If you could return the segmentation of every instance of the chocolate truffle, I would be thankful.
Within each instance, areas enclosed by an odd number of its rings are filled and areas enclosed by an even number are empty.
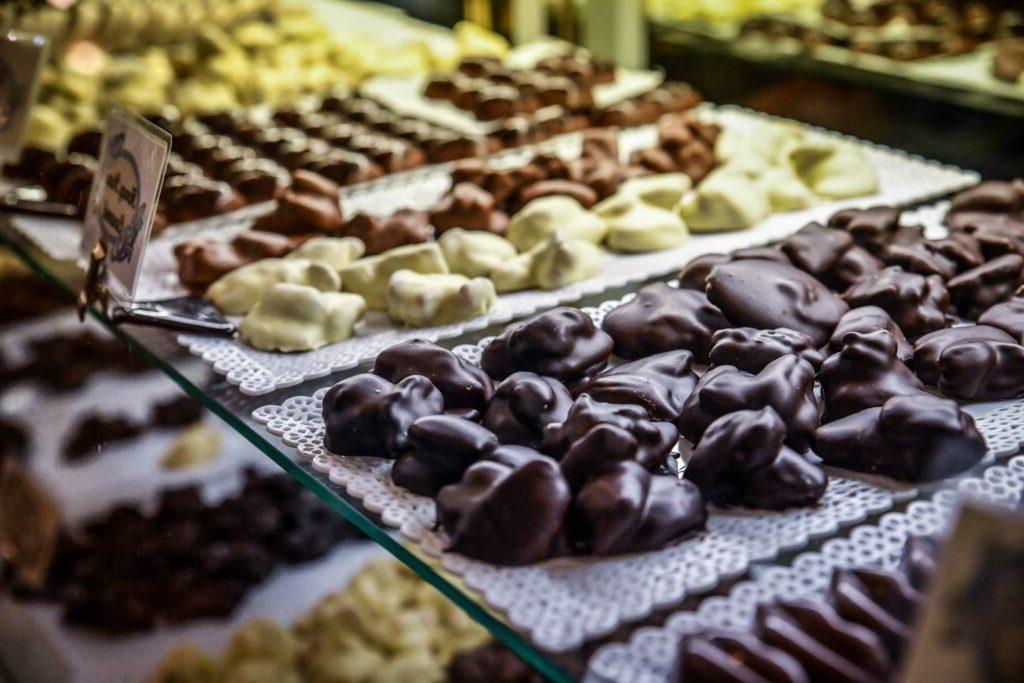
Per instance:
[[[992,400],[1016,398],[1024,393],[1024,347],[1017,343],[975,339],[957,343],[947,347],[940,355],[938,385],[941,391],[946,395],[965,400]]]
[[[366,246],[366,255],[376,255],[401,246],[422,243],[429,240],[431,231],[427,213],[410,209],[401,209],[386,218],[382,218],[360,213],[348,220],[341,232],[343,236],[358,237]]]
[[[502,443],[528,446],[538,449],[544,436],[544,430],[548,425],[563,423],[573,403],[571,395],[562,383],[554,379],[537,375],[531,372],[516,372],[498,384],[482,418],[482,425],[496,434]]]
[[[839,352],[827,358],[821,366],[820,379],[825,406],[822,422],[829,422],[871,407],[882,406],[890,397],[903,395],[912,396],[927,395],[921,382],[914,374],[897,356],[898,348],[895,338],[886,330],[880,329],[867,332],[849,332],[844,335]]]
[[[975,465],[986,453],[986,445],[971,416],[962,410],[955,401],[931,396],[916,395],[890,397],[883,406],[867,409],[821,426],[815,434],[814,452],[828,465],[857,471],[888,476],[905,481],[931,481],[949,477]]]
[[[486,346],[482,353],[481,366],[492,378],[500,380],[519,370],[524,370],[560,380],[568,385],[580,385],[604,369],[612,350],[613,342],[610,336],[596,327],[589,316],[576,308],[559,307],[509,326]]]
[[[909,339],[914,340],[930,332],[946,327],[946,311],[949,306],[949,295],[940,276],[924,276],[914,273],[909,273],[897,266],[890,266],[876,274],[850,287],[843,295],[843,299],[852,307],[875,305],[886,311]]]
[[[344,455],[395,458],[409,448],[408,432],[412,423],[420,417],[442,414],[445,402],[441,393],[427,378],[417,375],[409,376],[394,384],[377,375],[365,373],[347,378],[333,385],[324,396],[322,413],[325,426],[324,445],[331,452]]]
[[[949,280],[946,285],[951,301],[961,315],[969,319],[975,319],[992,306],[1008,299],[1024,279],[1024,257],[1017,254],[1006,254],[977,267],[966,271]]]
[[[897,357],[902,361],[906,362],[913,357],[913,346],[906,338],[903,333],[886,311],[876,306],[865,306],[852,309],[841,318],[829,342],[828,349],[832,354],[840,351],[846,334],[852,332],[867,333],[876,330],[886,330],[897,343]]]
[[[134,438],[142,432],[141,426],[129,418],[122,416],[107,416],[91,413],[78,421],[64,447],[63,452],[64,459],[70,462],[79,462],[91,456],[102,454],[103,449],[116,442]]]
[[[623,358],[634,359],[678,349],[689,350],[698,362],[706,363],[711,344],[712,335],[729,324],[718,308],[709,302],[708,297],[701,292],[690,289],[676,289],[660,282],[644,286],[633,299],[609,312],[602,323],[602,329],[609,334],[614,342],[614,352]]]
[[[1024,290],[1019,290],[1014,297],[1003,303],[994,305],[983,313],[978,319],[979,325],[986,325],[996,327],[1005,331],[1015,338],[1019,342],[1024,343]]]
[[[430,213],[430,220],[439,236],[449,229],[460,228],[471,230],[482,230],[501,235],[505,234],[508,222],[508,215],[496,209],[495,197],[485,190],[470,183],[459,183],[452,188],[450,192],[443,197]]]
[[[707,279],[707,298],[719,308],[732,325],[769,329],[783,327],[807,334],[819,346],[824,345],[841,317],[849,308],[846,303],[817,280],[795,267],[761,260],[741,260],[715,266]]]
[[[424,339],[413,339],[387,348],[377,356],[372,372],[394,383],[413,375],[421,375],[430,380],[443,396],[445,409],[472,409],[483,412],[494,392],[492,381],[479,367],[462,359],[450,351]]]
[[[939,361],[943,352],[952,345],[965,341],[984,340],[1006,343],[1011,343],[1015,341],[1010,335],[998,328],[986,325],[978,325],[949,328],[936,331],[922,337],[914,344],[913,367],[915,372],[924,383],[933,385],[937,384],[939,377]]]
[[[651,474],[636,462],[624,461],[607,466],[593,476],[574,498],[569,513],[570,535],[578,545],[598,555],[609,555],[654,550],[704,527],[707,515],[700,491],[691,483],[669,475]]]
[[[503,446],[467,469],[460,482],[443,487],[436,497],[437,519],[451,539],[450,549],[478,560],[501,565],[526,565],[544,560],[558,553],[564,541],[564,523],[571,501],[570,491],[558,465],[554,460],[522,446]]]
[[[723,415],[740,410],[772,407],[788,426],[786,444],[800,452],[806,451],[814,431],[820,423],[821,408],[814,394],[814,368],[806,361],[794,355],[785,355],[770,363],[760,372],[755,375],[730,366],[719,366],[706,373],[686,401],[677,425],[681,434],[697,445],[710,424]]]
[[[721,506],[741,506],[779,510],[793,507],[813,505],[822,497],[827,485],[827,478],[822,469],[782,444],[788,430],[779,416],[770,406],[757,410],[741,410],[720,417],[709,426],[686,464],[685,477],[697,485],[709,501]]]
[[[730,365],[749,373],[758,373],[771,362],[786,354],[794,354],[805,360],[816,369],[822,364],[823,355],[816,347],[813,339],[805,334],[784,328],[761,330],[749,327],[721,329],[712,336],[712,347],[709,354],[710,363],[714,366]]]
[[[391,470],[392,479],[398,485],[420,495],[433,496],[444,486],[458,482],[468,467],[494,451],[499,446],[497,437],[484,427],[463,418],[449,415],[433,415],[419,418],[408,428],[409,449],[397,459]]]
[[[653,419],[675,422],[681,412],[683,404],[699,380],[692,369],[693,357],[689,351],[677,350],[653,355],[613,367],[596,376],[581,388],[580,393],[587,393],[595,400],[607,403],[639,405],[645,409]]]

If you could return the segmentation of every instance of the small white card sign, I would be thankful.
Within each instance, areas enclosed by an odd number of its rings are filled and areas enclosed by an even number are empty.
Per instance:
[[[38,88],[40,74],[48,53],[48,42],[41,36],[11,31],[6,33],[0,33],[0,161],[16,160],[20,155],[29,119],[29,111],[34,104]]]
[[[87,259],[98,241],[103,240],[106,252],[107,289],[114,300],[124,308],[130,308],[157,207],[171,145],[171,137],[167,132],[137,116],[115,108],[108,114],[97,172],[92,185],[83,228],[82,255]]]

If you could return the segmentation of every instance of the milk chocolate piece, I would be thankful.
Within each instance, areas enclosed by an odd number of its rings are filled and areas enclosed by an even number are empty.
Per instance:
[[[339,200],[341,187],[328,178],[313,172],[299,170],[292,173],[292,183],[290,189],[280,198],[274,211],[256,220],[253,229],[292,235],[315,232],[336,236],[340,234],[345,222],[342,216]]]
[[[712,345],[709,355],[711,365],[716,366],[730,365],[749,373],[758,373],[771,362],[787,354],[794,354],[811,364],[816,370],[821,364],[824,356],[816,347],[812,338],[805,334],[784,328],[760,330],[749,327],[721,329],[712,336]]]
[[[897,343],[897,356],[901,361],[908,362],[913,356],[914,347],[906,338],[900,328],[892,319],[886,311],[876,306],[865,306],[852,309],[841,318],[829,342],[828,350],[833,353],[839,352],[842,348],[845,335],[850,332],[867,333],[877,330],[886,330]]]
[[[592,477],[576,496],[569,512],[570,535],[579,545],[597,555],[609,555],[654,550],[704,527],[706,519],[704,501],[697,486],[669,475],[651,474],[636,462],[622,461],[605,467]]]
[[[348,186],[377,179],[384,175],[383,169],[364,154],[335,148],[328,153],[308,152],[305,157],[298,160],[297,165],[306,167],[310,170],[342,186]],[[287,166],[282,158],[281,163]]]
[[[1024,279],[1024,257],[1016,254],[1006,254],[970,270],[963,272],[947,282],[947,287],[951,301],[961,315],[969,319],[975,319],[992,306],[1008,300]]]
[[[451,228],[461,228],[471,230],[483,230],[504,236],[508,221],[508,216],[495,208],[496,204],[494,197],[484,189],[468,183],[458,183],[434,208],[430,214],[430,219],[438,236]]]
[[[542,197],[558,195],[565,195],[577,200],[585,208],[589,208],[597,202],[598,198],[597,193],[585,184],[569,180],[553,179],[555,180],[545,180],[531,184],[519,192],[518,206],[522,207],[534,200]]]
[[[413,339],[387,348],[378,355],[372,372],[394,383],[413,375],[425,376],[443,395],[445,409],[473,409],[482,412],[486,410],[489,401],[494,392],[492,381],[481,368],[460,358],[450,351],[424,339]]]
[[[558,552],[563,540],[565,518],[571,501],[569,488],[555,460],[520,446],[502,446],[486,459],[474,464],[467,469],[460,482],[444,487],[436,497],[437,519],[451,539],[451,550],[483,561],[501,565],[527,565],[547,559]]]
[[[614,309],[606,315],[601,327],[613,338],[615,354],[629,360],[678,349],[689,350],[698,362],[706,363],[713,333],[730,325],[717,307],[710,303],[704,293],[689,289],[677,289],[660,282],[643,287],[632,300]]]
[[[965,400],[995,400],[1016,398],[1024,393],[1024,346],[1016,343],[987,340],[967,340],[948,346],[940,355],[938,385],[943,394]]]
[[[924,276],[914,273],[909,273],[897,266],[890,266],[871,277],[851,286],[843,295],[843,299],[852,307],[875,305],[886,311],[909,339],[914,340],[929,332],[944,328],[946,324],[946,311],[949,306],[949,295],[940,276]]]
[[[653,420],[644,408],[637,405],[604,403],[595,400],[587,394],[581,394],[572,405],[563,421],[545,426],[541,450],[559,460],[572,449],[574,443],[581,439],[592,429],[600,425],[614,426],[623,430],[636,440],[637,448],[634,459],[646,468],[652,470],[664,464],[668,455],[678,441],[678,431],[671,423]]]
[[[202,293],[215,281],[224,275],[244,265],[266,258],[275,258],[283,256],[296,248],[300,242],[294,237],[259,231],[245,231],[227,242],[201,238],[185,240],[174,245],[174,254],[178,264],[178,277],[181,285],[193,292]]]
[[[69,462],[81,462],[89,457],[101,454],[104,449],[113,443],[134,438],[142,432],[141,426],[129,418],[122,416],[106,416],[98,414],[91,414],[78,421],[70,437],[65,444],[63,450],[63,458]]]
[[[605,368],[613,346],[612,337],[596,327],[589,316],[576,308],[559,307],[509,326],[485,347],[482,354],[481,366],[492,378],[500,380],[521,369],[560,380],[568,385],[580,385]]]
[[[847,332],[842,338],[840,351],[826,359],[821,367],[820,379],[825,406],[822,422],[829,422],[871,407],[881,406],[892,396],[916,396],[927,395],[921,382],[899,358],[897,342],[887,330],[877,329],[869,332]]]
[[[823,494],[828,483],[823,470],[782,444],[788,430],[779,416],[770,406],[758,410],[741,410],[720,417],[709,426],[687,462],[685,475],[687,479],[695,483],[710,501],[721,506],[743,506],[778,510],[815,504]]]
[[[530,372],[516,372],[498,384],[482,418],[482,425],[494,432],[502,443],[528,446],[532,448],[539,448],[547,425],[563,423],[573,403],[571,395],[562,383],[555,379],[540,376]]]
[[[607,159],[615,162],[619,162],[619,153],[618,136],[615,131],[605,128],[592,128],[584,131],[583,135],[581,156],[585,158],[600,159]]]
[[[443,395],[427,378],[417,375],[409,376],[394,384],[376,375],[365,373],[347,378],[333,385],[323,398],[324,446],[335,454],[395,458],[409,448],[408,432],[411,424],[420,417],[442,414],[444,407]]]
[[[1019,343],[1024,343],[1024,290],[1019,290],[1014,297],[1000,304],[993,306],[984,312],[978,319],[979,325],[986,325],[996,327],[1005,331],[1015,338]]]
[[[761,260],[741,260],[715,266],[707,279],[707,298],[719,308],[733,326],[747,326],[759,328],[774,328],[783,327],[807,334],[819,346],[826,342],[841,317],[849,308],[846,303],[817,280],[795,267]]]
[[[160,200],[169,223],[177,223],[201,219],[240,209],[245,205],[245,201],[229,184],[202,177],[185,176],[169,180],[165,184]]]
[[[820,423],[821,408],[814,394],[814,368],[806,361],[794,355],[785,355],[770,363],[760,372],[755,375],[730,366],[721,366],[714,368],[702,376],[694,390],[686,401],[677,425],[681,434],[697,445],[710,424],[723,415],[740,410],[757,409],[771,406],[787,425],[788,433],[785,443],[799,452],[806,452],[814,431]]]
[[[353,236],[362,240],[366,248],[366,255],[376,255],[401,246],[423,243],[429,240],[431,231],[426,212],[409,209],[401,209],[385,219],[360,213],[348,220],[341,232],[342,236]]]
[[[1012,344],[1015,340],[1003,330],[989,325],[978,324],[978,325],[949,328],[936,331],[922,337],[914,344],[913,365],[915,372],[924,383],[934,385],[938,383],[940,357],[947,348],[964,341],[985,340]]]
[[[680,658],[679,681],[717,681],[732,683],[808,683],[809,679],[798,662],[785,652],[767,645],[752,635],[738,632],[710,631],[697,636],[687,637],[683,642]]]
[[[580,393],[588,394],[597,401],[619,404],[633,404],[643,407],[653,419],[675,422],[681,412],[683,404],[694,388],[698,379],[692,368],[693,356],[688,350],[678,350],[656,354],[610,368],[593,378],[581,388]]]
[[[418,418],[409,428],[408,436],[410,448],[396,460],[390,473],[395,483],[419,495],[434,496],[445,486],[459,481],[468,467],[494,451],[499,446],[497,437],[484,427],[463,418],[447,415],[435,415]]]
[[[827,228],[813,221],[800,229],[780,245],[781,250],[787,255],[794,266],[824,281],[844,253],[854,245],[853,240],[849,233],[837,229]]]
[[[971,416],[959,408],[955,401],[922,395],[890,397],[883,406],[867,409],[821,426],[815,433],[814,452],[822,458],[825,464],[857,471],[888,476],[905,481],[930,481],[946,478],[970,468],[980,460],[986,451],[986,445]]]

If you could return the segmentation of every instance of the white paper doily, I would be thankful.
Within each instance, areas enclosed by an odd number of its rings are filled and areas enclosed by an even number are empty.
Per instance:
[[[696,610],[676,613],[661,627],[644,627],[633,633],[627,642],[607,644],[595,652],[588,664],[587,681],[615,681],[619,683],[662,683],[668,680],[683,636],[709,628],[750,628],[758,605],[775,599],[825,595],[834,569],[864,566],[895,567],[908,536],[941,535],[949,529],[960,501],[965,497],[997,506],[1015,507],[1024,495],[1024,456],[1015,456],[1005,463],[988,467],[980,475],[958,478],[927,500],[914,501],[905,511],[885,514],[877,524],[858,526],[845,538],[829,539],[819,551],[800,554],[789,566],[774,566],[755,571],[756,578],[738,583],[727,595],[706,598]],[[1024,441],[1024,401],[1019,401],[978,418],[978,425],[996,456],[1019,452]]]

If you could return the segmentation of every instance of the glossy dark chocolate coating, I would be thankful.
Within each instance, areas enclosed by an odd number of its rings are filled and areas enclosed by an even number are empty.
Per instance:
[[[451,549],[475,559],[502,565],[527,565],[547,559],[557,552],[563,539],[565,518],[571,502],[571,493],[558,465],[554,460],[523,447],[502,446],[487,459],[477,462],[466,470],[460,482],[444,487],[436,497],[437,519],[451,539]]]
[[[1000,304],[996,304],[984,312],[978,319],[978,324],[996,327],[1005,331],[1016,339],[1019,343],[1024,343],[1024,290],[1019,290],[1014,297]]]
[[[493,379],[500,380],[517,371],[524,370],[560,380],[570,386],[582,384],[604,368],[611,353],[613,343],[608,334],[596,327],[589,316],[576,308],[559,307],[520,322],[511,324],[482,351],[481,366]]]
[[[952,223],[957,214],[968,212],[977,212],[1003,214],[1024,213],[1024,181],[1017,179],[1009,181],[985,181],[956,195],[951,202],[949,211],[947,215],[947,222]]]
[[[200,238],[188,239],[174,245],[174,255],[178,263],[178,278],[183,287],[201,294],[212,283],[229,272],[249,263],[266,258],[281,257],[295,249],[299,243],[299,239],[262,231],[248,231],[239,234],[228,242]]]
[[[740,410],[757,409],[771,406],[787,425],[786,444],[800,452],[807,450],[812,436],[820,421],[821,408],[814,394],[814,368],[807,362],[794,355],[786,355],[770,363],[758,374],[747,373],[730,366],[720,366],[712,369],[702,377],[686,402],[677,425],[681,434],[696,445],[710,424],[723,415]]]
[[[873,275],[881,270],[885,265],[883,261],[861,246],[855,244],[844,252],[835,263],[829,272],[824,283],[837,291],[842,291],[852,285]]]
[[[964,400],[994,400],[1015,398],[1024,394],[1024,346],[1017,343],[1001,342],[989,340],[970,340],[951,345],[942,352],[939,361],[938,387],[945,395]]]
[[[840,351],[826,359],[822,365],[819,377],[825,406],[822,422],[829,422],[871,407],[880,406],[893,396],[906,395],[926,395],[923,384],[899,358],[897,342],[887,330],[879,329],[868,332],[849,332],[844,335]]]
[[[942,255],[927,249],[923,241],[909,244],[894,244],[886,246],[883,252],[882,257],[887,266],[899,266],[906,271],[926,275],[939,275],[943,280],[947,280],[955,275],[957,271],[956,263]]]
[[[549,425],[564,422],[573,403],[570,393],[562,383],[554,379],[526,371],[514,373],[498,384],[482,418],[482,424],[497,435],[501,443],[521,445],[538,448],[544,436],[544,430]]]
[[[693,356],[689,351],[681,350],[656,354],[610,368],[593,378],[580,389],[580,393],[586,393],[596,400],[609,403],[638,405],[646,409],[652,419],[676,422],[683,405],[699,379],[692,369]]]
[[[959,314],[968,319],[975,319],[992,306],[1006,301],[1021,284],[1024,279],[1024,257],[1017,254],[1007,254],[989,261],[982,265],[964,272],[949,280],[946,285],[952,302]]]
[[[499,445],[497,437],[487,429],[465,419],[448,415],[434,415],[420,418],[413,422],[408,431],[409,449],[398,458],[392,468],[391,475],[395,483],[419,495],[434,496],[444,486],[458,482],[468,467],[494,451]]]
[[[718,308],[709,302],[704,293],[689,289],[677,289],[660,282],[644,286],[632,300],[610,311],[605,317],[601,328],[613,338],[615,354],[626,359],[635,359],[659,353],[680,349],[691,351],[697,362],[706,363],[711,344],[712,335],[729,324]]]
[[[333,385],[324,396],[322,412],[325,425],[324,446],[335,454],[395,458],[409,448],[408,431],[412,423],[420,417],[442,414],[445,402],[440,391],[425,377],[416,375],[407,377],[395,384],[377,375],[366,373],[347,378]]]
[[[707,279],[707,298],[720,309],[733,326],[745,326],[769,329],[783,327],[807,334],[820,346],[827,341],[841,316],[849,309],[846,303],[812,276],[794,267],[761,260],[740,260],[714,267]]]
[[[812,221],[781,243],[780,248],[789,258],[793,265],[824,282],[843,254],[854,245],[853,238],[845,231],[825,227]]]
[[[881,329],[890,333],[896,342],[897,346],[897,357],[905,362],[913,358],[913,345],[908,341],[900,328],[886,311],[876,306],[864,306],[851,309],[840,320],[829,342],[828,350],[833,353],[840,352],[845,335],[850,332],[866,333]]]
[[[609,555],[654,550],[704,527],[706,514],[703,497],[695,485],[670,475],[652,474],[635,461],[622,461],[605,467],[592,477],[574,498],[569,514],[570,535],[577,546],[599,555]]]
[[[976,240],[985,259],[992,259],[1007,254],[1024,254],[1024,218],[1001,214],[979,214],[963,213],[949,219],[956,218],[954,234],[964,233]]]
[[[895,207],[877,206],[866,209],[851,209],[841,210],[829,218],[828,227],[841,229],[849,233],[856,243],[876,255],[880,255],[886,246],[893,243],[905,243],[922,234],[920,229],[905,229],[900,226],[900,212]]]
[[[686,478],[695,483],[710,501],[718,505],[774,509],[813,505],[825,491],[827,479],[820,466],[813,464],[783,445],[787,427],[771,406],[758,410],[742,410],[723,415],[709,426],[687,462]]]
[[[754,247],[735,251],[730,254],[709,253],[694,258],[683,268],[679,275],[679,288],[684,289],[692,289],[705,292],[707,284],[707,278],[714,266],[738,260],[766,260],[786,265],[790,264],[788,257],[779,249],[774,247]]]
[[[1013,343],[1015,340],[1008,334],[999,328],[979,324],[979,325],[955,327],[936,331],[920,338],[914,345],[913,366],[915,373],[925,384],[936,385],[939,378],[939,363],[942,353],[951,346],[958,343],[971,340],[989,340],[997,342]]]
[[[683,642],[681,650],[678,680],[689,683],[695,681],[712,681],[727,683],[809,683],[809,679],[798,662],[785,652],[770,646],[749,633],[718,631],[711,631],[688,637]]]
[[[720,329],[712,337],[712,346],[709,357],[712,366],[730,365],[749,373],[758,373],[771,362],[786,354],[794,354],[807,361],[816,369],[822,364],[823,354],[815,347],[814,340],[806,334],[785,328],[771,329],[757,329],[748,327]]]
[[[870,408],[824,425],[816,431],[814,450],[826,464],[862,472],[885,475],[904,481],[930,481],[944,478],[960,472],[976,464],[986,452],[986,446],[971,417],[959,408],[955,401],[927,396],[897,396],[890,399],[881,407]]]
[[[450,351],[424,339],[414,339],[388,347],[377,356],[372,372],[394,383],[412,375],[422,375],[431,381],[444,397],[445,410],[469,408],[484,412],[495,390],[492,381],[481,368],[460,358]]]
[[[851,286],[843,295],[843,299],[852,307],[875,305],[886,311],[909,339],[914,340],[929,332],[947,327],[946,311],[949,307],[949,295],[940,276],[924,276],[914,273],[909,273],[897,266],[890,266],[871,277]]]

